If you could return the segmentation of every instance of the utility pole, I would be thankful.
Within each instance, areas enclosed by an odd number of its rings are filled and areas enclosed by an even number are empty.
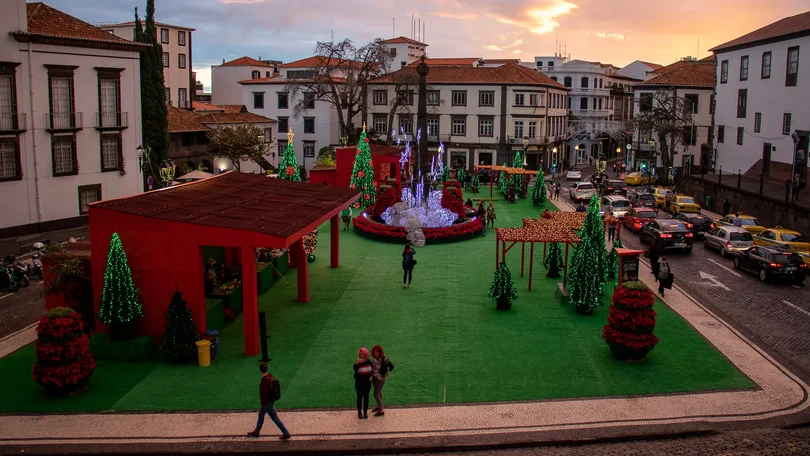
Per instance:
[[[421,130],[423,135],[421,140],[418,144],[418,150],[416,160],[417,169],[421,171],[421,175],[426,177],[430,171],[430,161],[428,157],[427,112],[426,95],[427,97],[427,87],[426,78],[429,72],[429,68],[425,61],[425,55],[421,55],[421,61],[417,66],[417,72],[419,76],[419,82],[418,91],[419,95],[417,117],[417,131]]]

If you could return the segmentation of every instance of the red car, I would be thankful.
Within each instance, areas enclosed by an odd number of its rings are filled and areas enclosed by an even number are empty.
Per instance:
[[[654,209],[646,207],[631,208],[625,215],[623,223],[628,228],[634,233],[638,233],[644,225],[657,218],[657,213]]]

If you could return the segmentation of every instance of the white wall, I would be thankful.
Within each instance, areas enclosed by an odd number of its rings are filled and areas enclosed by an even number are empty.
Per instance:
[[[636,79],[642,80],[646,80],[650,78],[646,73],[654,70],[644,63],[637,60],[624,67],[618,71],[618,74]]]
[[[261,78],[267,77],[268,72],[272,77],[273,68],[261,66],[225,66],[213,65],[211,69],[212,99],[212,104],[216,106],[225,105],[240,105],[244,103],[242,86],[239,81],[251,79],[253,70],[259,71]]]

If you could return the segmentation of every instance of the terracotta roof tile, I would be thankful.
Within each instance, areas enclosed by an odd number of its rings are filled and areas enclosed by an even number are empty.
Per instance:
[[[260,115],[248,112],[227,112],[223,113],[209,113],[200,116],[199,121],[202,125],[213,124],[232,124],[255,123],[276,123],[277,121]]]
[[[646,65],[654,70],[658,70],[662,68],[664,66],[663,65],[652,63],[644,61],[638,61],[641,63],[645,65]]]
[[[27,14],[28,32],[12,32],[13,35],[21,37],[26,36],[34,36],[72,40],[128,46],[139,49],[148,47],[149,45],[133,42],[114,35],[88,23],[53,8],[43,3],[27,3]]]
[[[479,57],[469,57],[465,58],[426,58],[424,62],[430,66],[472,66],[476,63],[482,58]],[[420,59],[409,64],[408,66],[417,66],[421,61]]]
[[[751,45],[761,41],[804,32],[810,31],[810,10],[808,12],[785,18],[728,42],[724,43],[709,50],[711,52],[726,50],[740,46]]]
[[[265,78],[249,79],[237,82],[240,84],[247,85],[277,84],[286,84],[291,80],[278,76],[274,76],[276,77]],[[345,83],[347,78],[342,78],[334,77],[333,80],[338,83]],[[303,82],[313,82],[313,80],[297,80]]]
[[[539,85],[568,90],[562,85],[539,72],[514,63],[509,63],[495,68],[479,67],[447,66],[436,66],[431,68],[427,78],[428,84],[477,84],[481,85],[500,84],[523,85]],[[415,77],[416,67],[408,67],[372,80],[371,83],[384,84],[393,82],[396,74],[408,77]]]
[[[685,87],[714,88],[716,79],[715,66],[713,62],[694,62],[682,61],[672,65],[673,69],[667,71],[640,84],[637,86],[656,86],[679,87]]]
[[[204,132],[210,129],[200,122],[202,116],[191,111],[171,106],[169,106],[167,118],[169,133],[198,132]]]
[[[266,67],[270,68],[274,65],[246,56],[221,64],[220,67],[228,67],[249,66],[253,66]]]
[[[213,105],[207,102],[192,101],[192,107],[196,113],[200,114],[210,112],[247,112],[246,106],[242,105]]]
[[[516,63],[520,64],[520,59],[483,59],[485,63]]]
[[[400,37],[389,39],[382,42],[385,44],[401,44],[405,43],[418,45],[423,46],[428,46],[428,44],[417,41],[406,37],[400,36]]]
[[[280,65],[279,68],[312,68],[325,65],[329,59],[323,56],[314,56],[310,57],[287,63]],[[340,65],[348,66],[349,63],[353,63],[358,68],[362,66],[362,62],[354,62],[346,61],[342,63],[336,59],[332,59],[332,66],[336,67]]]

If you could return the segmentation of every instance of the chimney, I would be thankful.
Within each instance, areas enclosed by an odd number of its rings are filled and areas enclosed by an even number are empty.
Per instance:
[[[274,65],[273,68],[273,77],[279,76],[280,74],[278,67],[278,65]]]
[[[225,60],[223,57],[222,59],[222,63],[224,66],[225,62]]]
[[[262,60],[261,55],[260,57],[259,55],[258,59],[261,63]]]

